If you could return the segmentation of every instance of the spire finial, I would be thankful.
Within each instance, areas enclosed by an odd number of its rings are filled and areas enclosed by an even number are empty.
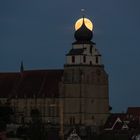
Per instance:
[[[83,7],[81,10],[83,17],[85,14],[85,9]]]
[[[23,61],[21,61],[20,72],[23,72],[24,70]]]
[[[85,14],[85,9],[83,7],[81,10],[83,18],[83,25],[85,22],[84,23]]]
[[[85,17],[85,9],[83,8],[82,7],[81,12],[84,19]]]

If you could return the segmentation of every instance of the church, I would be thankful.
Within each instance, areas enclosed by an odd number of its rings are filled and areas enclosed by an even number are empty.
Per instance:
[[[0,105],[6,104],[10,106],[14,110],[15,114],[15,122],[18,123],[24,122],[27,123],[31,121],[31,111],[35,109],[39,110],[42,122],[47,123],[57,124],[62,126],[71,125],[71,126],[80,124],[87,126],[102,126],[105,122],[109,114],[109,89],[108,76],[101,61],[101,55],[96,47],[96,43],[92,41],[93,35],[93,25],[91,21],[83,16],[83,17],[76,21],[75,28],[74,37],[75,39],[70,50],[66,53],[66,61],[63,69],[29,70],[25,70],[22,62],[20,72],[0,72]]]

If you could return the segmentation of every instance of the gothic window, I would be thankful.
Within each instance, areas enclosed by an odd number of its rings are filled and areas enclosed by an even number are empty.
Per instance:
[[[75,117],[73,116],[71,117],[70,118],[70,124],[75,124]]]
[[[92,115],[91,119],[94,120],[96,118]]]
[[[75,56],[72,56],[72,63],[75,63]]]
[[[75,124],[75,117],[72,117],[72,123]]]
[[[92,65],[92,61],[90,61],[90,65]]]

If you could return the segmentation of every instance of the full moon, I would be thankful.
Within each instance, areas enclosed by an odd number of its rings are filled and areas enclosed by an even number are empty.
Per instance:
[[[84,17],[84,22],[87,28],[92,31],[93,29],[93,25],[91,21],[89,19],[85,18]],[[77,30],[82,26],[83,22],[83,18],[81,18],[77,20],[75,24],[75,30]]]

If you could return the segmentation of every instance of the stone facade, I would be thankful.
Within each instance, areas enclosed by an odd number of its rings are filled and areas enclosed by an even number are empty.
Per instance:
[[[78,124],[80,123],[86,125],[102,125],[105,121],[108,115],[109,111],[109,107],[108,86],[108,76],[104,70],[104,66],[93,66],[95,65],[90,66],[90,65],[85,66],[80,65],[76,66],[67,66],[67,64],[64,68],[64,73],[63,92],[64,114],[65,122],[70,124],[74,123]]]

